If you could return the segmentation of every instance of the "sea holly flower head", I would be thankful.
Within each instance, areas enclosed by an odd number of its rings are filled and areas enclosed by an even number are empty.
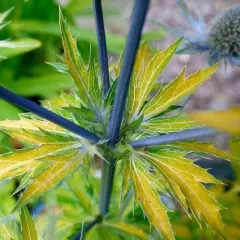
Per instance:
[[[224,61],[225,63],[229,63],[233,65],[240,66],[240,24],[240,5],[234,6],[224,12],[220,12],[208,22],[205,21],[203,16],[200,16],[194,12],[191,12],[188,7],[186,1],[182,0],[177,0],[177,4],[188,21],[192,29],[193,33],[189,34],[187,33],[183,35],[186,41],[185,45],[177,53],[199,53],[208,52],[208,62],[210,66],[220,61]]]

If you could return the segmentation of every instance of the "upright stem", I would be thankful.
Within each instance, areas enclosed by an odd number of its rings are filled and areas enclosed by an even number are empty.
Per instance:
[[[96,25],[98,42],[99,56],[99,61],[101,69],[101,75],[103,83],[104,94],[106,95],[110,87],[109,77],[108,64],[108,60],[107,49],[105,33],[104,22],[102,8],[101,0],[93,0],[94,4],[95,21]]]
[[[104,216],[108,213],[109,210],[110,198],[112,190],[114,174],[115,169],[114,165],[115,163],[114,159],[110,159],[108,164],[106,161],[102,161],[102,169],[101,184],[100,203],[100,213],[103,217]]]
[[[140,43],[141,35],[143,27],[150,1],[151,0],[135,0],[135,2],[132,14],[132,20],[127,40],[127,42],[123,59],[123,65],[120,74],[114,102],[113,110],[109,126],[109,147],[111,148],[115,146],[119,139],[120,133],[120,129],[124,113],[125,106],[130,83],[130,80],[138,48]],[[112,190],[113,182],[115,167],[115,159],[111,158],[110,164],[104,163],[103,162],[102,180],[101,186],[100,205],[100,211],[103,217],[108,213],[111,194]]]
[[[114,101],[112,116],[110,123],[110,145],[113,145],[117,143],[119,137],[121,124],[124,113],[125,106],[127,98],[130,81],[137,52],[140,43],[141,35],[149,5],[150,0],[135,0],[135,3],[132,14],[132,21],[130,29],[128,36],[125,50],[123,59],[123,63],[119,77],[118,84]]]

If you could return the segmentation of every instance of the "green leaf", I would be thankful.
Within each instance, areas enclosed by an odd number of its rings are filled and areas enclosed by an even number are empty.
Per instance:
[[[79,116],[80,117],[85,118],[91,121],[95,122],[96,120],[94,113],[90,110],[86,108],[82,107],[79,108],[75,107],[66,107],[62,108],[64,109],[68,112],[70,112]]]
[[[201,70],[192,75],[187,78],[185,78],[185,68],[183,71],[180,75],[165,88],[156,95],[150,102],[145,105],[142,111],[145,120],[149,119],[161,113],[167,109],[169,107],[177,103],[184,97],[194,92],[194,90],[211,77],[217,69],[219,65],[215,65]]]
[[[176,115],[178,116],[168,117],[161,117],[150,119],[152,120],[145,121],[142,123],[141,128],[149,131],[161,133],[167,133],[180,131],[191,128],[200,126],[197,123],[189,119],[182,115]]]
[[[118,77],[116,80],[114,80],[106,96],[105,100],[105,104],[106,108],[111,107],[113,105],[115,94],[118,81]]]
[[[12,12],[14,8],[13,7],[11,8],[6,11],[2,13],[0,13],[0,30],[5,27],[8,23],[6,23],[4,22],[8,15]]]
[[[37,240],[37,233],[36,231],[34,222],[31,216],[28,211],[27,206],[26,208],[25,206],[21,208],[21,213],[20,217],[21,217],[22,230],[22,234],[23,240]]]
[[[143,115],[141,116],[140,116],[136,119],[130,123],[130,124],[123,128],[122,132],[130,131],[134,131],[140,127],[143,121],[144,117]]]
[[[117,234],[113,232],[109,231],[110,230],[102,225],[97,225],[89,231],[86,235],[86,240],[90,240],[94,239],[99,240],[106,240],[104,239],[113,240],[121,240],[121,237]]]
[[[21,111],[21,110],[13,105],[6,102],[2,100],[0,100],[0,120],[11,119],[19,119],[19,114]]]
[[[97,209],[95,203],[91,197],[86,191],[84,188],[84,187],[79,186],[79,182],[75,182],[73,178],[69,178],[71,179],[68,179],[68,183],[74,194],[77,198],[81,206],[85,211],[91,215],[97,214]]]
[[[26,77],[20,78],[15,82],[13,87],[14,91],[15,92],[26,97],[31,97],[36,96],[44,98],[49,98],[58,94],[65,89],[68,89],[73,87],[73,82],[71,76],[68,74],[56,73],[52,73],[54,74],[49,74],[41,76],[31,77]]]
[[[41,47],[41,42],[35,39],[25,38],[27,39],[23,39],[11,41],[0,41],[0,52],[2,57],[3,55],[3,58],[0,58],[0,61],[3,61],[4,59],[14,57],[23,54]]]
[[[93,109],[97,107],[94,105],[98,102],[101,97],[101,92],[99,86],[98,79],[95,72],[95,67],[90,55],[90,59],[88,65],[85,65],[78,51],[77,44],[73,38],[70,31],[67,27],[62,14],[60,10],[60,26],[65,56],[65,61],[77,87],[79,96],[81,97],[81,99],[85,106],[88,106]]]
[[[174,54],[182,39],[180,39],[173,43],[170,47],[163,51],[159,51],[152,57],[151,52],[147,43],[143,43],[139,49],[138,52],[134,68],[134,71],[130,87],[128,106],[127,111],[128,117],[128,121],[132,121],[138,115],[141,108],[147,99],[153,87],[159,76],[165,68]]]
[[[32,34],[48,35],[58,37],[62,36],[59,30],[59,24],[54,22],[50,22],[34,20],[18,20],[20,21],[13,22],[10,26],[10,28],[14,31],[26,32]],[[125,39],[122,37],[114,34],[108,33],[106,34],[107,44],[107,45],[109,52],[118,55],[121,53],[124,47]],[[81,28],[78,26],[70,26],[72,32],[74,37],[78,37],[80,35],[82,39],[87,40],[92,44],[97,46],[97,44],[96,31],[85,28]]]
[[[142,40],[149,41],[155,40],[159,41],[163,39],[164,37],[164,32],[161,30],[154,30],[152,31],[151,31],[143,33]]]

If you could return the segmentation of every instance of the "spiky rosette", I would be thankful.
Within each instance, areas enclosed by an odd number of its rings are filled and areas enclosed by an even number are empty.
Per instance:
[[[180,102],[192,93],[212,76],[218,68],[217,64],[200,70],[189,76],[185,76],[185,69],[172,81],[168,84],[157,84],[159,77],[169,63],[181,43],[182,39],[176,41],[163,51],[159,50],[154,51],[146,42],[141,44],[136,55],[135,63],[131,65],[127,57],[109,67],[111,71],[110,88],[106,95],[102,94],[103,86],[100,81],[98,64],[90,57],[86,63],[78,50],[77,43],[65,21],[60,13],[60,26],[64,51],[63,61],[65,65],[57,65],[69,70],[75,86],[69,95],[64,93],[60,99],[49,100],[45,105],[52,111],[64,117],[57,116],[12,93],[4,88],[0,88],[0,95],[11,102],[21,101],[23,106],[39,116],[27,113],[21,115],[21,119],[14,121],[0,121],[0,129],[19,141],[24,143],[25,149],[11,152],[7,154],[0,155],[0,181],[17,177],[22,180],[15,193],[25,189],[21,196],[16,208],[21,207],[56,186],[64,180],[68,182],[75,195],[79,197],[79,209],[74,201],[73,212],[65,212],[72,207],[63,210],[62,226],[69,236],[69,224],[75,228],[75,224],[79,224],[88,221],[93,228],[88,230],[86,239],[118,239],[118,232],[140,239],[147,239],[147,233],[124,221],[113,204],[113,214],[107,215],[113,179],[114,167],[122,179],[121,200],[128,205],[128,194],[133,187],[136,205],[141,206],[151,223],[161,234],[165,239],[174,240],[175,236],[168,215],[168,208],[160,196],[168,192],[177,199],[187,213],[193,215],[200,225],[203,222],[224,237],[224,224],[220,215],[220,207],[204,184],[216,184],[220,183],[208,171],[199,167],[189,158],[189,154],[207,154],[231,160],[235,158],[210,144],[193,141],[189,141],[189,135],[177,142],[164,144],[149,141],[155,136],[165,138],[171,134],[184,133],[183,130],[200,130],[200,125],[193,121],[188,119],[182,111],[185,105]],[[100,213],[96,219],[96,204],[99,195],[98,184],[95,175],[97,165],[92,164],[97,157],[102,159],[102,165],[108,163],[111,168],[107,167],[101,172],[101,187],[104,191],[100,193]],[[122,87],[121,73],[125,67],[124,62],[133,67],[132,74],[127,74],[131,79],[129,89]],[[94,182],[94,190],[84,185],[83,174],[76,182],[73,175],[81,167],[87,171],[89,183]],[[119,129],[112,134],[113,129],[118,129],[115,123],[123,116]],[[137,140],[146,140],[146,144],[142,146],[136,145]],[[114,107],[125,104],[124,97],[126,101],[126,109],[119,109]],[[159,90],[154,94],[156,84]],[[114,176],[114,186],[117,181]],[[120,183],[117,192],[119,196]],[[115,229],[116,233],[108,229]]]
[[[224,55],[231,55],[236,57],[240,57],[240,6],[236,6],[238,7],[233,7],[231,8],[216,19],[210,30],[208,38],[208,41],[211,46],[213,52]]]

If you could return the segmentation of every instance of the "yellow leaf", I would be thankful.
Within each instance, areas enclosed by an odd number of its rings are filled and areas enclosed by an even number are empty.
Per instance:
[[[126,223],[122,222],[115,222],[105,221],[103,222],[104,226],[112,228],[118,230],[127,234],[131,236],[136,237],[140,239],[148,239],[148,234],[147,234],[141,229],[131,224]]]
[[[135,119],[139,112],[142,106],[147,99],[153,87],[159,76],[165,68],[174,54],[182,39],[180,39],[175,42],[168,48],[164,51],[159,51],[151,58],[151,53],[147,44],[147,43],[142,44],[138,52],[138,53],[134,69],[133,75],[130,86],[127,111],[128,117],[128,121],[131,122]]]
[[[191,210],[195,217],[199,222],[203,219],[212,229],[216,231],[224,237],[224,225],[221,218],[219,211],[220,211],[220,207],[207,189],[199,181],[199,169],[195,174],[195,168],[190,172],[191,167],[184,172],[182,168],[174,164],[177,159],[168,159],[164,158],[160,155],[152,154],[150,153],[146,154],[140,151],[139,154],[154,165],[158,171],[160,171],[168,182],[173,181],[178,185],[181,191],[184,195]],[[203,176],[205,180],[205,172],[200,176],[200,180]]]
[[[20,199],[17,207],[19,207],[25,204],[30,200],[35,197],[40,195],[51,188],[55,186],[63,180],[63,179],[76,170],[83,160],[86,154],[87,153],[83,150],[79,150],[79,153],[74,155],[66,155],[66,159],[67,158],[65,162],[60,161],[55,163],[49,168],[41,173],[35,178],[32,181],[28,187],[22,195]]]
[[[28,211],[27,206],[26,208],[25,206],[21,208],[21,218],[22,230],[22,234],[23,240],[37,240],[37,233],[36,231],[34,222],[31,216]]]
[[[182,205],[185,210],[187,210],[188,209],[187,202],[186,198],[178,185],[173,181],[172,182],[169,178],[170,191],[171,190],[175,196],[179,201]]]
[[[180,149],[192,150],[195,152],[200,152],[212,155],[218,157],[230,160],[236,160],[236,157],[220,149],[214,147],[213,144],[194,141],[186,141],[182,142],[177,142],[173,145],[176,146],[182,148]]]
[[[67,131],[61,127],[48,121],[33,120],[23,119],[21,120],[10,120],[0,121],[0,129],[8,131],[8,130],[17,131],[25,130],[30,131],[39,131],[40,133],[40,129],[43,129],[52,133],[67,134]]]
[[[51,143],[60,143],[59,138],[61,138],[61,140],[64,144],[64,142],[72,143],[76,142],[70,136],[66,135],[64,137],[61,135],[57,135],[55,132],[54,134],[50,136],[50,133],[46,132],[47,134],[42,133],[33,131],[19,130],[17,131],[7,130],[7,134],[8,134],[12,137],[17,139],[19,141],[24,142],[35,145],[39,145]]]
[[[153,155],[156,156],[160,156],[162,161],[170,167],[173,171],[177,171],[185,173],[191,175],[194,179],[196,181],[204,183],[212,183],[219,184],[220,182],[204,169],[193,163],[193,161],[182,157],[180,157],[180,154],[167,150],[163,150]],[[182,153],[185,154],[187,153]]]
[[[54,109],[58,109],[71,106],[79,107],[79,105],[80,99],[76,99],[78,98],[74,95],[72,94],[61,94],[60,98],[59,96],[49,99],[41,101],[41,105],[47,108],[52,110]]]
[[[15,138],[20,141],[29,143],[30,144],[46,144],[50,142],[50,139],[45,136],[38,134],[25,131],[14,131],[8,130],[7,132],[11,137]]]
[[[167,117],[161,117],[146,121],[143,122],[141,126],[141,128],[154,132],[163,133],[175,132],[180,131],[191,128],[199,126],[196,122],[189,120],[184,116],[180,115],[179,116]]]
[[[150,183],[146,174],[147,173],[145,173],[134,166],[131,166],[131,177],[132,183],[134,187],[135,198],[140,202],[144,211],[148,217],[150,221],[156,228],[166,239],[171,239],[169,240],[175,239],[169,220],[166,209],[162,202],[161,202],[159,194],[156,193],[151,187],[151,181]]]
[[[165,88],[161,91],[147,104],[145,106],[142,111],[145,120],[149,119],[161,113],[167,109],[169,107],[177,103],[184,97],[192,93],[198,87],[212,76],[217,69],[219,65],[215,65],[201,70],[192,75],[186,79],[185,76],[185,68],[183,71],[178,77]]]
[[[11,153],[3,154],[5,155],[0,155],[0,179],[8,178],[17,176],[24,173],[29,170],[36,168],[42,162],[36,161],[48,155],[56,153],[57,151],[61,151],[65,149],[71,148],[72,144],[44,144],[46,145],[42,145],[39,147],[30,149],[20,150],[15,151]]]
[[[218,129],[218,130],[226,132],[233,135],[240,135],[240,108],[234,108],[224,111],[220,111],[202,112],[198,112],[190,114],[190,119],[191,119],[202,124]]]

